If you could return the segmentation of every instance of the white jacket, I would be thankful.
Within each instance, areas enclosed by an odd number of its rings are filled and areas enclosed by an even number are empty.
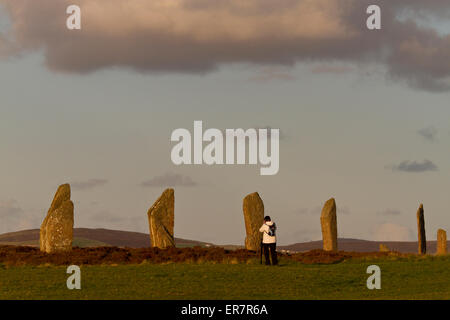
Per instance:
[[[269,226],[270,226],[274,225],[274,222],[270,221],[269,221],[262,225],[259,231],[262,232],[263,232],[263,243],[265,244],[276,243],[276,236],[271,236],[268,234],[270,230]],[[275,230],[276,230],[276,226],[275,225]]]

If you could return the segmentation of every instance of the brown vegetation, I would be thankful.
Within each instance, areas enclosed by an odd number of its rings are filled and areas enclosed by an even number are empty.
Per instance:
[[[153,263],[207,262],[226,263],[233,262],[244,263],[257,255],[253,252],[242,250],[231,251],[216,247],[207,249],[199,247],[187,248],[170,248],[166,249],[152,248],[143,248],[139,249],[131,248],[105,247],[80,248],[76,247],[70,252],[64,252],[48,254],[40,252],[37,248],[26,246],[0,246],[0,263],[7,265],[41,265],[45,264],[60,265],[71,265],[69,264],[82,265],[115,264],[139,264],[144,262]]]
[[[259,255],[255,252],[242,249],[236,250],[227,250],[219,247],[205,248],[198,247],[186,248],[169,248],[165,249],[153,248],[137,248],[100,247],[84,248],[75,247],[71,252],[62,252],[49,254],[40,252],[38,248],[27,246],[0,246],[0,264],[16,266],[21,265],[43,265],[47,264],[56,265],[95,265],[108,264],[173,263],[248,263],[252,260],[254,262],[258,261]],[[326,264],[337,263],[347,259],[368,257],[373,258],[389,256],[392,253],[382,252],[363,253],[359,252],[328,252],[321,250],[312,250],[307,252],[291,254],[283,254],[279,253],[284,259],[296,261],[307,264]]]

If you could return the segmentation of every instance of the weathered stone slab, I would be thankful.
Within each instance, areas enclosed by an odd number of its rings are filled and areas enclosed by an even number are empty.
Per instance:
[[[447,254],[447,235],[445,230],[441,229],[439,229],[437,233],[437,254],[439,255],[443,255]]]
[[[74,207],[73,203],[70,199],[71,195],[70,184],[64,184],[59,187],[55,195],[51,205],[40,229],[40,250],[47,253],[51,253],[61,251],[70,251],[72,248],[74,219]]]
[[[243,211],[246,231],[245,246],[247,250],[259,251],[261,246],[262,234],[259,230],[264,221],[264,205],[262,200],[257,192],[255,192],[246,196],[243,200]]]
[[[417,211],[417,215],[418,235],[418,253],[421,254],[426,254],[426,235],[425,228],[424,211],[423,204],[420,204],[420,205]]]
[[[151,246],[161,248],[175,247],[174,230],[174,189],[166,189],[148,211],[148,214]]]
[[[323,250],[328,251],[338,251],[337,234],[337,223],[336,206],[335,199],[331,197],[325,204],[322,210],[321,217],[321,223],[323,242]]]

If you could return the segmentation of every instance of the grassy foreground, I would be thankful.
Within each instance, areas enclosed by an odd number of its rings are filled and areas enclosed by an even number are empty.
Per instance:
[[[260,266],[256,260],[248,264],[189,264],[185,263],[173,264],[108,265],[81,266],[82,290],[68,290],[66,286],[66,267],[54,266],[30,266],[10,267],[0,264],[0,299],[450,299],[450,256],[440,257],[427,256],[423,257],[412,256],[408,258],[395,257],[372,259],[353,259],[336,264],[324,265],[315,264],[309,265],[283,259],[278,267]],[[381,269],[381,290],[368,290],[366,286],[367,277],[366,270],[370,264],[377,264]]]

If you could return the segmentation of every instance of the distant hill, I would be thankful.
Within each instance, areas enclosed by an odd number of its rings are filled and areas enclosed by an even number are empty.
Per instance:
[[[390,250],[405,253],[417,253],[418,249],[418,242],[384,241],[373,241],[354,239],[347,239],[343,238],[338,240],[338,249],[343,251],[366,252],[370,252],[379,251],[380,244],[386,245]],[[279,246],[278,250],[287,250],[301,252],[316,249],[322,249],[322,241],[312,241],[310,242],[300,243],[284,246]],[[436,241],[427,241],[427,252],[432,253],[436,253]],[[448,243],[450,248],[450,240]]]
[[[136,232],[102,229],[75,228],[73,245],[81,247],[110,246],[137,248],[149,247],[150,243],[149,234]],[[338,240],[338,244],[339,250],[358,252],[372,252],[379,251],[380,243],[385,245],[391,250],[406,253],[417,253],[417,242],[377,241],[373,241],[354,239],[347,239],[343,238]],[[34,229],[8,233],[0,234],[0,245],[22,245],[39,246],[39,229]],[[286,250],[299,252],[322,248],[322,241],[312,241],[282,246],[278,246],[278,250]],[[176,247],[211,246],[215,245],[199,241],[175,238]],[[433,254],[436,250],[436,241],[427,241],[427,251]],[[219,245],[229,250],[241,249],[245,247],[239,245]]]
[[[73,245],[82,247],[105,246],[112,246],[138,248],[150,246],[150,239],[149,234],[134,232],[114,230],[102,229],[74,228],[74,236]],[[32,229],[15,232],[0,234],[0,245],[24,245],[39,246],[39,229]],[[211,244],[203,242],[178,238],[175,238],[176,246],[179,247],[206,246]]]

